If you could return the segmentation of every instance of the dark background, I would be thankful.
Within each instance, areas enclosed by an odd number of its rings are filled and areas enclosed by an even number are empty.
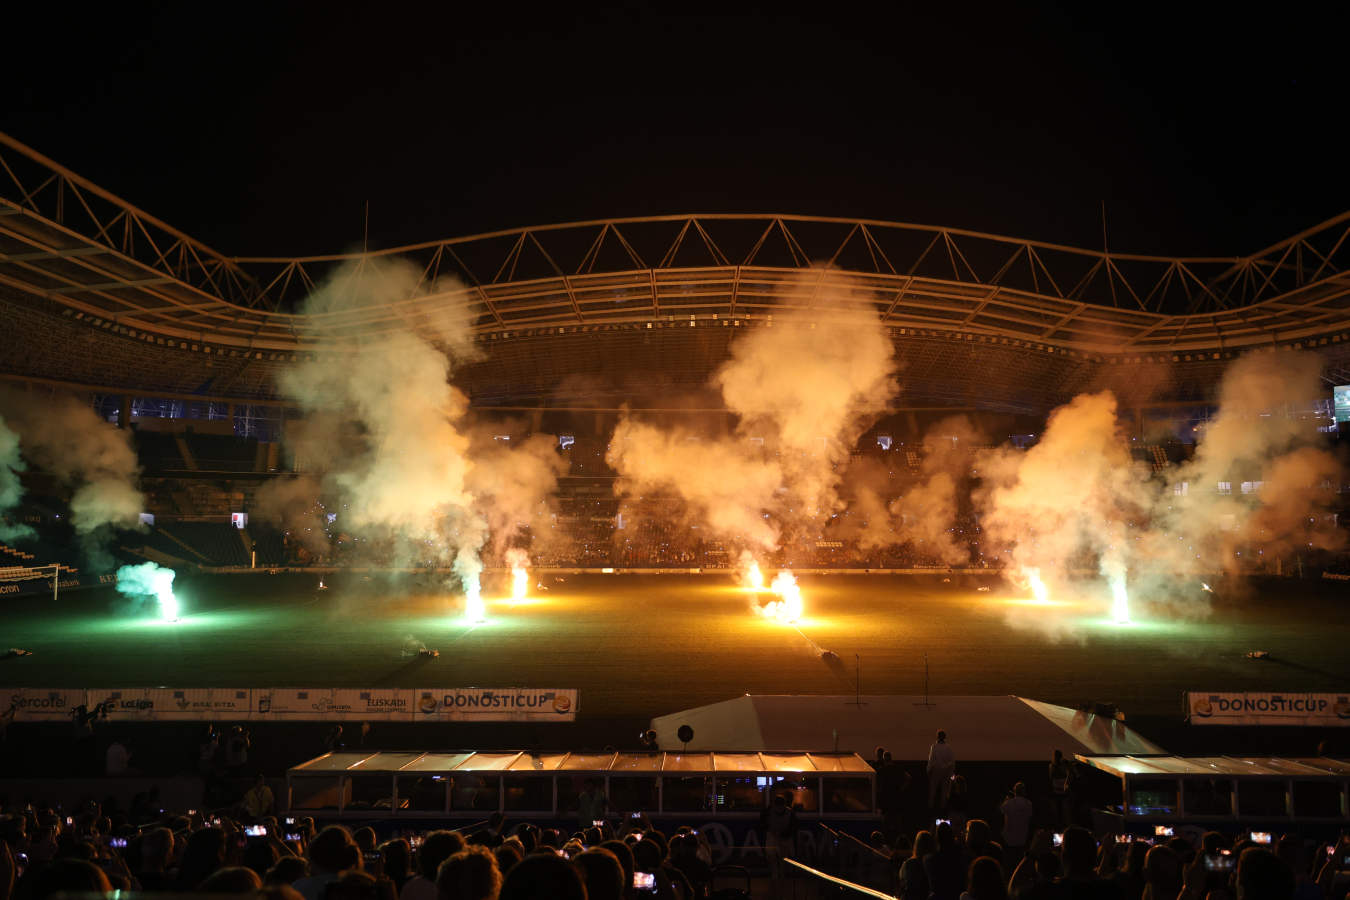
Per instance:
[[[775,212],[870,217],[953,226],[1094,247],[1102,246],[1101,202],[1106,202],[1111,250],[1171,254],[1246,254],[1350,208],[1345,141],[1344,5],[1238,6],[1079,4],[1063,7],[822,3],[801,14],[779,5],[704,12],[686,5],[601,10],[453,3],[442,6],[183,4],[44,5],[45,11],[11,11],[1,70],[0,129],[230,255],[287,255],[343,251],[359,246],[367,200],[371,248],[555,221],[682,212]]]

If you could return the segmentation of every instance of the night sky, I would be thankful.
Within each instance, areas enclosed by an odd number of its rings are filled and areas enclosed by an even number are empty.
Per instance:
[[[1231,5],[1204,12],[1130,4],[1076,4],[1059,10],[1002,4],[988,9],[819,4],[812,13],[784,13],[787,3],[714,15],[667,3],[652,10],[575,11],[570,3],[535,12],[523,5],[447,4],[437,13],[385,3],[354,7],[176,3],[48,6],[57,12],[8,13],[0,128],[229,255],[285,255],[336,252],[359,246],[367,200],[372,248],[572,219],[692,212],[775,212],[869,217],[945,225],[1100,248],[1102,200],[1106,201],[1112,250],[1183,255],[1243,255],[1350,208],[1346,131],[1345,14],[1322,5],[1272,5],[1257,19]]]

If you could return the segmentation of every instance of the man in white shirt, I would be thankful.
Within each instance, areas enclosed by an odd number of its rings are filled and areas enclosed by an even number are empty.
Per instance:
[[[946,732],[940,729],[936,734],[937,740],[930,748],[927,764],[929,783],[928,801],[930,809],[935,813],[943,811],[947,804],[952,779],[955,773],[955,755],[950,745],[946,743]]]
[[[1015,866],[1021,859],[1024,854],[1029,834],[1029,829],[1033,813],[1033,804],[1026,795],[1026,785],[1019,781],[1013,788],[1013,795],[1004,801],[1000,808],[1003,818],[1003,838],[1009,861]]]

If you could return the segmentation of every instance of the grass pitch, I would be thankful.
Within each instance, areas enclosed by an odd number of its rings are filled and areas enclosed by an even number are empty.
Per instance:
[[[722,576],[557,575],[535,572],[529,600],[506,601],[506,584],[484,583],[490,618],[480,625],[465,621],[461,594],[437,578],[391,581],[381,576],[335,575],[320,592],[316,575],[197,576],[177,584],[184,619],[171,625],[108,589],[66,593],[54,607],[49,598],[8,601],[2,618],[5,645],[31,649],[33,656],[4,660],[0,685],[41,687],[531,686],[581,689],[581,716],[648,716],[750,693],[852,693],[859,674],[863,693],[922,694],[927,653],[931,694],[1016,694],[1068,704],[1090,699],[1115,701],[1130,714],[1180,715],[1183,690],[1330,691],[1350,687],[1350,618],[1343,613],[1350,587],[1313,581],[1232,582],[1202,596],[1197,585],[1177,586],[1183,604],[1136,602],[1133,625],[1110,623],[1101,587],[1090,583],[1044,607],[996,579],[866,575],[801,576],[806,612],[795,626],[772,622],[752,612],[753,597]],[[417,644],[441,651],[438,660],[404,655]],[[1255,648],[1270,651],[1269,660],[1251,661],[1244,655]]]

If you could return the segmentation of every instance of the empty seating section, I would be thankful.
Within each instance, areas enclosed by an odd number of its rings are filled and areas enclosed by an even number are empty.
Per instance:
[[[176,555],[183,556],[184,545],[197,553],[209,565],[236,566],[248,565],[249,559],[237,529],[227,523],[205,522],[174,522],[161,524],[158,530],[179,541],[179,551]]]
[[[249,532],[254,541],[253,548],[257,556],[257,562],[259,566],[277,566],[287,564],[287,556],[284,537],[282,533],[270,527],[259,527],[250,525]]]
[[[230,435],[216,435],[187,433],[186,438],[191,453],[199,470],[208,471],[254,472],[258,454],[258,441],[254,438],[240,438]]]
[[[179,452],[173,434],[159,432],[137,430],[136,441],[139,463],[144,471],[169,470],[181,470],[187,466]]]

